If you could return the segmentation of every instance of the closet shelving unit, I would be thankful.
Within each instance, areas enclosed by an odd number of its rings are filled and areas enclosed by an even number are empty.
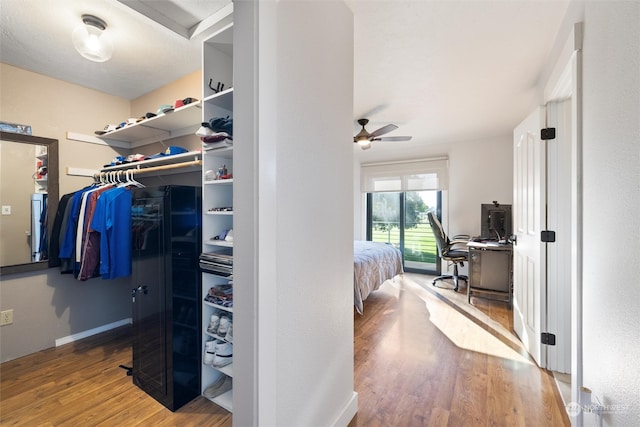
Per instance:
[[[228,144],[218,148],[212,148],[203,143],[202,158],[202,205],[203,209],[202,222],[202,253],[219,252],[233,256],[233,241],[215,238],[225,231],[233,229],[233,179],[206,179],[216,175],[219,168],[226,167],[228,173],[233,173],[233,144]],[[202,123],[217,117],[233,117],[233,25],[229,24],[203,42],[203,84]],[[205,390],[224,376],[233,378],[233,363],[220,368],[204,363],[205,343],[209,340],[225,340],[225,337],[207,331],[212,314],[229,317],[233,326],[233,308],[211,303],[203,299],[202,314],[202,345],[201,352],[203,360],[201,384],[203,395]],[[206,296],[212,287],[233,284],[233,273],[229,276],[202,271],[202,296]],[[233,408],[233,389],[208,399],[231,412]],[[225,89],[216,92],[216,88],[223,84]],[[222,212],[219,208],[227,208]]]
[[[200,125],[202,117],[202,101],[199,100],[178,108],[171,112],[157,115],[97,137],[105,142],[114,141],[140,145],[144,145],[189,134],[193,134]],[[103,167],[99,172],[104,173],[131,170],[136,174],[147,173],[168,174],[177,173],[196,172],[200,170],[202,162],[202,153],[197,150],[184,153],[135,162]]]

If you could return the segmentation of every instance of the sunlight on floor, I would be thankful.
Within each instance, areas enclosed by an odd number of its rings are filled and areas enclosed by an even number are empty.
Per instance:
[[[455,344],[461,348],[529,365],[533,365],[532,361],[511,348],[492,334],[475,323],[468,318],[445,303],[420,286],[405,279],[402,284],[394,284],[394,287],[401,286],[407,289],[424,301],[430,316],[430,321]]]

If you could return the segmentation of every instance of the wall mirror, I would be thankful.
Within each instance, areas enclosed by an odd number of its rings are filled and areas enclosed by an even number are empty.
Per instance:
[[[59,195],[58,140],[8,132],[0,131],[0,203],[2,211],[0,217],[0,275],[45,269],[58,263],[57,256],[51,256],[50,248],[52,227],[58,205]]]

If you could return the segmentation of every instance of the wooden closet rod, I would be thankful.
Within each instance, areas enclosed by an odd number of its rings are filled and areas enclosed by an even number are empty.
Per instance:
[[[153,172],[158,171],[182,168],[187,167],[198,166],[202,166],[202,160],[192,160],[194,161],[181,162],[179,163],[155,166],[144,168],[133,166],[130,168],[117,169],[105,171],[102,171],[94,175],[94,178],[98,178],[102,176],[116,176],[124,172],[137,174]]]
[[[179,168],[195,166],[199,166],[202,164],[202,160],[194,160],[192,161],[184,162],[150,167],[146,168],[140,168],[122,169],[122,171],[128,170],[135,173],[144,173],[156,171],[175,169]]]

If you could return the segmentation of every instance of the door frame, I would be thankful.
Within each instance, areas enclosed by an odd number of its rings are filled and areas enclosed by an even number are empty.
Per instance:
[[[573,208],[571,212],[571,326],[571,404],[581,404],[580,389],[583,384],[582,313],[583,230],[582,143],[582,47],[584,36],[584,27],[583,22],[574,24],[559,55],[544,91],[544,102],[548,103],[560,100],[570,99],[572,112],[571,123],[571,204]],[[570,414],[572,418],[572,424],[580,426],[584,423],[582,411],[574,411]]]

